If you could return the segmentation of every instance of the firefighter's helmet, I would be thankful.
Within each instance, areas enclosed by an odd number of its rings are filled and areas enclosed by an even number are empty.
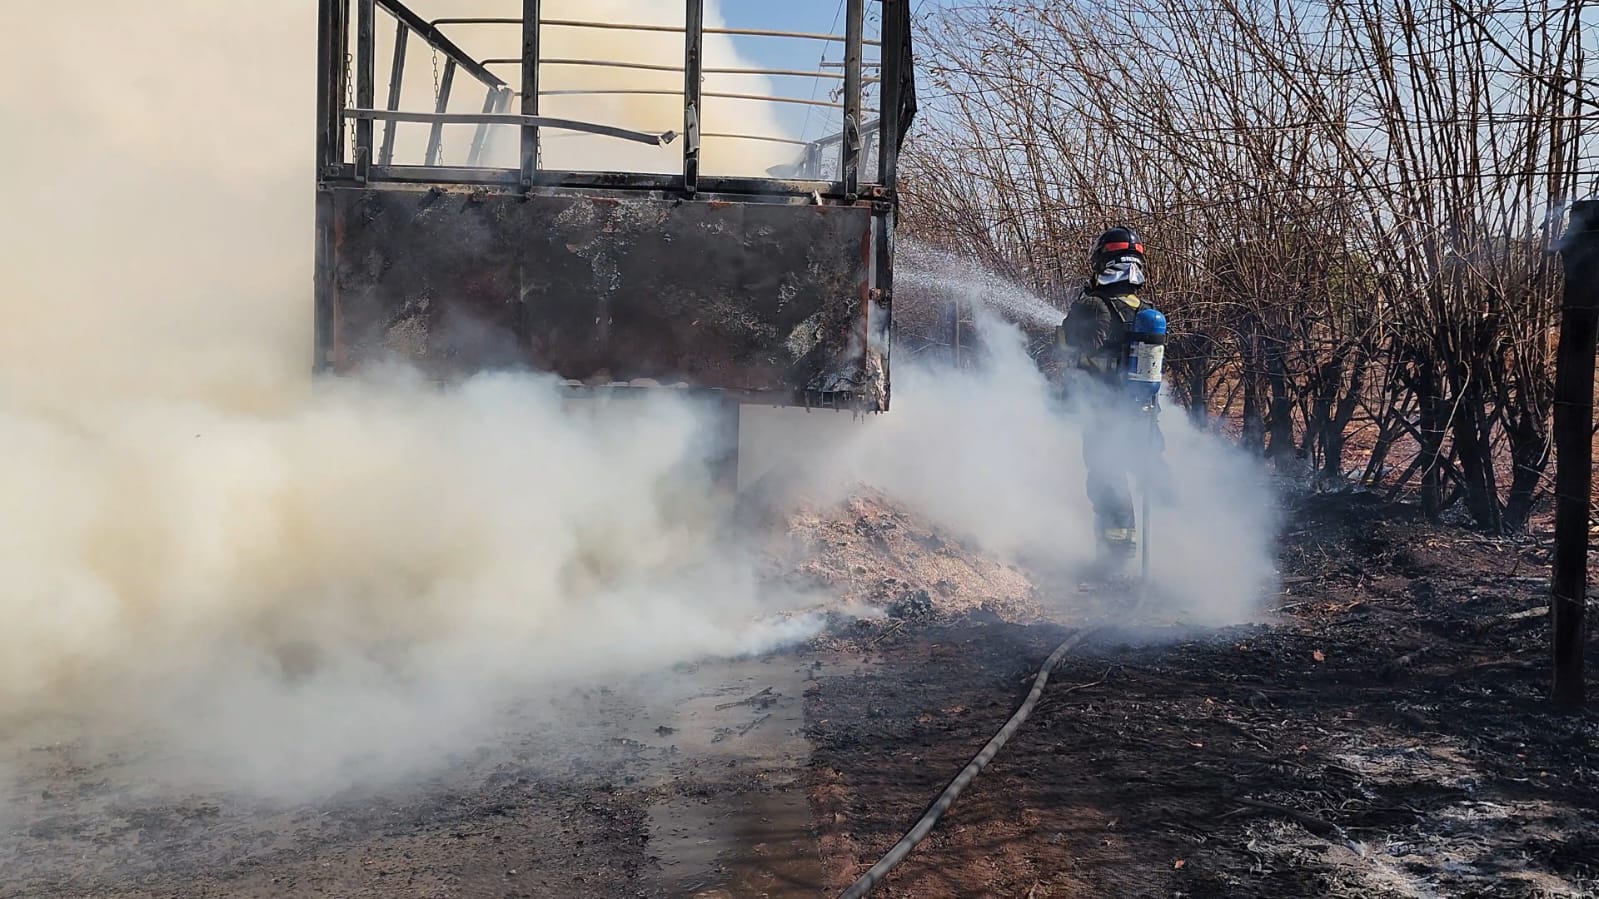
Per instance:
[[[1103,287],[1120,284],[1136,288],[1144,284],[1144,247],[1141,239],[1131,227],[1117,226],[1102,233],[1095,241],[1090,256],[1090,267],[1094,284]]]

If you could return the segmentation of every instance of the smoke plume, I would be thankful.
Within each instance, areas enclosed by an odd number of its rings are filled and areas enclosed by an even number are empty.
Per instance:
[[[683,73],[669,70],[683,66],[683,37],[680,33],[546,25],[541,34],[540,115],[621,127],[657,134],[673,131],[679,139],[661,147],[570,131],[546,130],[541,134],[541,166],[557,170],[675,173],[681,171],[684,127]],[[710,175],[764,176],[768,167],[793,161],[800,149],[777,141],[793,139],[767,102],[708,95],[702,99],[701,128],[711,135],[702,141],[701,170]],[[683,28],[685,5],[641,0],[556,0],[542,4],[541,18]],[[446,59],[413,41],[406,52],[400,109],[430,113],[434,111]],[[515,59],[521,56],[521,33],[517,25],[448,25],[448,35],[476,59]],[[778,92],[768,76],[713,72],[706,75],[701,90],[707,94],[771,95]],[[520,164],[520,132],[510,126],[491,127],[483,165],[514,168]],[[704,36],[705,67],[715,69],[760,69],[724,34]],[[380,103],[387,98],[393,52],[393,20],[379,14],[375,40],[377,62],[376,97]],[[430,126],[404,123],[396,131],[395,162],[417,164],[424,161]],[[459,71],[450,97],[450,113],[482,112],[486,88]],[[444,131],[440,160],[446,164],[466,164],[476,126],[450,125]],[[415,0],[411,7],[427,18],[456,15],[461,11],[437,0]],[[518,91],[521,86],[518,66],[494,65],[490,70]],[[706,28],[721,27],[720,3],[706,3]],[[595,61],[623,62],[658,68],[612,67],[577,63]],[[758,140],[714,136],[725,134],[755,136]],[[519,97],[509,111],[520,112]]]
[[[1135,503],[1142,506],[1136,461],[1147,445],[1147,421],[1133,408],[1095,417],[1081,403],[1063,403],[1027,351],[1027,337],[1007,316],[1031,323],[1059,323],[1062,316],[1037,297],[966,260],[912,244],[898,261],[897,283],[921,288],[905,295],[959,296],[972,305],[982,350],[977,365],[956,369],[937,354],[895,357],[893,411],[865,421],[793,411],[746,408],[748,477],[753,483],[764,479],[817,496],[846,492],[859,484],[870,485],[978,546],[1037,571],[1046,603],[1065,599],[1054,590],[1074,584],[1096,555],[1094,518],[1085,483],[1084,440],[1107,444],[1110,456],[1125,458]],[[1224,625],[1255,615],[1275,580],[1274,546],[1279,524],[1276,497],[1260,465],[1214,434],[1199,430],[1168,401],[1159,421],[1170,488],[1153,504],[1148,522],[1139,508],[1141,539],[1149,541],[1152,594],[1161,609],[1192,625]]]
[[[315,5],[177,0],[154,11],[136,4],[100,4],[91,16],[43,6],[30,15],[30,40],[0,62],[0,114],[19,127],[0,146],[0,162],[21,178],[0,226],[0,438],[8,462],[0,471],[0,725],[45,741],[134,733],[190,760],[189,776],[267,792],[338,788],[356,758],[364,778],[396,776],[470,743],[499,700],[556,678],[754,649],[803,635],[806,625],[767,623],[766,612],[795,604],[756,582],[752,567],[719,529],[704,472],[706,423],[699,408],[672,398],[567,408],[546,378],[494,376],[442,391],[397,370],[328,385],[311,382],[312,116],[314,104]],[[659,6],[638,0],[581,13],[652,22]]]
[[[671,399],[567,409],[545,378],[493,376],[441,391],[397,370],[320,386],[310,381],[314,7],[271,0],[173,0],[160,6],[98,4],[92,16],[49,5],[30,11],[29,38],[0,61],[0,115],[16,129],[0,146],[0,163],[18,173],[0,229],[0,435],[7,459],[0,475],[0,699],[6,732],[44,741],[135,733],[186,760],[186,776],[267,792],[334,789],[353,777],[400,776],[467,744],[504,698],[555,679],[756,649],[803,634],[808,623],[771,623],[767,613],[797,604],[760,583],[721,530],[703,476],[705,420],[689,402]],[[862,422],[816,415],[798,432],[747,412],[750,438],[810,451],[769,454],[824,485],[870,484],[998,553],[1077,562],[1093,552],[1080,460],[1081,424],[1051,409],[1043,382],[1011,330],[987,324],[991,364],[974,374],[899,364],[894,413]],[[1245,464],[1171,414],[1166,418],[1178,496],[1154,527],[1156,573],[1198,613],[1225,618],[1241,612],[1266,574],[1264,495]],[[679,129],[682,111],[670,97],[645,108],[575,100],[547,111],[645,128]],[[707,170],[757,171],[788,156],[760,143],[725,143]],[[580,138],[551,142],[546,165],[566,158],[649,169],[629,148],[605,158]],[[658,3],[611,0],[585,16],[667,23]],[[572,55],[627,56],[640,50],[606,39],[557,48]],[[432,67],[414,66],[405,107],[428,108]],[[741,132],[777,126],[729,107],[709,107],[707,119],[737,117]],[[426,129],[405,128],[413,151]]]

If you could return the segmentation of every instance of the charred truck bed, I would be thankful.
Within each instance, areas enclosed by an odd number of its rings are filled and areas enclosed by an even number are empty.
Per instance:
[[[700,0],[684,0],[683,135],[631,132],[619,124],[540,117],[536,99],[511,115],[512,88],[446,35],[452,23],[519,26],[524,49],[523,66],[522,97],[539,95],[537,69],[567,63],[539,54],[541,28],[585,28],[584,23],[537,21],[537,0],[526,0],[523,19],[426,19],[396,0],[321,0],[316,368],[341,375],[378,361],[400,359],[443,381],[490,369],[536,369],[584,386],[657,385],[715,390],[747,402],[888,409],[896,158],[914,107],[906,0],[849,0],[842,116],[841,133],[795,148],[797,162],[768,178],[701,176],[699,57],[705,33]],[[682,174],[554,171],[540,168],[540,142],[549,131],[683,148]],[[431,113],[397,109],[408,40],[448,61]],[[375,22],[379,12],[393,17],[396,36],[387,108],[377,108]],[[490,128],[521,131],[521,169],[485,166],[485,135]],[[432,126],[422,165],[395,165],[393,131],[401,126]],[[444,126],[476,125],[469,165],[442,165],[439,135]],[[481,114],[448,114],[450,89],[461,90],[461,72],[477,80],[484,97]],[[862,70],[879,68],[876,115],[863,122]],[[866,41],[861,27],[869,1],[882,3],[882,41]],[[863,62],[862,47],[878,45],[880,60]],[[629,66],[627,61],[585,60],[583,64]],[[769,36],[814,39],[819,36],[773,32]],[[602,23],[593,28],[632,28],[627,23]]]
[[[333,189],[335,248],[329,363],[338,372],[385,353],[396,354],[441,377],[466,369],[524,365],[588,383],[650,379],[753,393],[859,394],[869,400],[886,388],[883,367],[868,356],[887,338],[866,330],[873,318],[870,285],[872,212],[858,205],[797,207],[757,202],[689,202],[637,197],[536,196],[429,189],[344,189]]]

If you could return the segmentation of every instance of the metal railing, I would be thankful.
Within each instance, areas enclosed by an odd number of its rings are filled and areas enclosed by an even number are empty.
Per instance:
[[[554,19],[540,19],[539,24],[543,26],[667,33],[685,33],[686,29],[678,26]],[[833,34],[757,29],[740,29],[707,27],[702,29],[703,34],[784,38],[831,42],[843,42],[846,36]],[[499,17],[444,17],[430,20],[434,26],[469,24],[510,25],[522,25],[523,18]],[[881,46],[881,41],[863,40],[865,46]]]
[[[836,178],[828,179],[848,198],[860,192],[862,163],[897,124],[877,118],[862,122],[862,116],[879,112],[862,103],[865,85],[882,85],[883,107],[890,107],[899,58],[892,44],[865,37],[865,0],[846,0],[845,34],[704,26],[702,0],[684,0],[684,26],[539,18],[540,0],[522,0],[523,17],[421,17],[401,0],[320,0],[318,170],[329,175],[350,165],[358,182],[393,171],[397,126],[405,122],[431,125],[423,165],[447,181],[460,171],[442,166],[442,135],[445,124],[477,125],[466,162],[473,169],[483,161],[491,126],[515,126],[521,133],[519,182],[526,188],[541,180],[539,160],[540,130],[549,129],[664,146],[681,136],[673,131],[659,133],[539,114],[541,97],[585,95],[674,95],[683,97],[682,188],[691,195],[697,188],[701,139],[759,141],[806,148],[798,163],[767,170],[770,177],[787,170],[792,178],[818,179],[823,173],[822,155],[837,148]],[[778,135],[701,130],[705,99],[723,99],[841,109],[842,125],[837,133],[813,142]],[[543,58],[538,51],[543,28],[571,28],[683,34],[685,60],[681,66],[620,59]],[[823,60],[817,70],[703,65],[703,40],[707,34],[844,43],[845,60],[833,64]],[[622,88],[539,89],[539,69],[550,67],[593,67],[684,75],[683,89]],[[702,88],[705,75],[824,79],[843,84],[835,100]],[[435,71],[435,105],[432,113],[400,110],[407,51],[417,38],[445,60],[442,74]],[[445,29],[473,25],[518,26],[522,32],[522,57],[475,59]],[[381,9],[397,22],[387,94],[382,108],[375,102],[376,14]],[[467,74],[486,91],[480,113],[449,113],[459,71]],[[350,74],[346,73],[350,7],[355,7],[354,104],[348,102]],[[519,85],[493,71],[502,65],[519,69]],[[884,61],[865,60],[865,47],[883,47]],[[886,183],[892,183],[892,162],[878,166]],[[352,126],[353,147],[345,147],[344,124]],[[374,125],[382,122],[381,140],[374,146]],[[907,0],[878,0],[886,6]]]
[[[654,64],[615,60],[585,59],[542,58],[538,63],[542,66],[587,66],[678,73],[685,72],[684,67],[661,64]],[[845,76],[842,72],[815,71],[737,67],[701,67],[702,74],[749,75],[788,77],[803,77],[834,80],[843,80]],[[499,65],[521,66],[524,61],[519,58],[492,58],[481,61],[485,67]],[[863,82],[873,83],[880,80],[876,78],[863,78]],[[768,99],[778,100],[783,99],[777,95]]]
[[[844,62],[829,63],[824,60],[816,70],[703,66],[701,75],[724,75],[805,78],[845,82]],[[668,73],[684,73],[684,66],[623,60],[584,58],[540,58],[539,66],[594,67]],[[782,30],[706,27],[702,33],[707,34],[805,40],[832,43],[844,43],[847,35]],[[771,94],[738,93],[723,91],[701,91],[702,98],[743,100],[835,109],[845,109],[845,102]],[[686,30],[678,26],[634,23],[594,22],[558,19],[540,19],[541,26],[680,34]],[[641,88],[594,88],[539,92],[541,96],[607,95],[673,95],[675,91]],[[775,135],[743,132],[701,132],[704,137],[809,146],[812,142]],[[506,17],[444,17],[431,20],[436,27],[459,25],[521,25],[522,19]],[[522,58],[490,58],[482,61],[485,67],[523,65]],[[881,78],[862,75],[861,85],[878,84]],[[881,47],[880,40],[862,39],[862,46]],[[881,63],[868,61],[862,64],[868,68],[880,67]],[[840,143],[842,134],[831,143]]]

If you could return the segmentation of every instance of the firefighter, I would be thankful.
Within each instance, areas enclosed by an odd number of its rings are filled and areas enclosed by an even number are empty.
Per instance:
[[[1137,525],[1129,481],[1132,474],[1146,475],[1145,489],[1164,482],[1159,457],[1164,444],[1152,418],[1155,412],[1152,400],[1135,398],[1126,388],[1126,367],[1131,329],[1144,304],[1138,293],[1145,283],[1143,243],[1132,227],[1118,226],[1103,232],[1094,243],[1089,257],[1090,277],[1057,330],[1061,390],[1072,405],[1086,416],[1083,448],[1089,498],[1094,511],[1099,565],[1118,568],[1136,553]]]

